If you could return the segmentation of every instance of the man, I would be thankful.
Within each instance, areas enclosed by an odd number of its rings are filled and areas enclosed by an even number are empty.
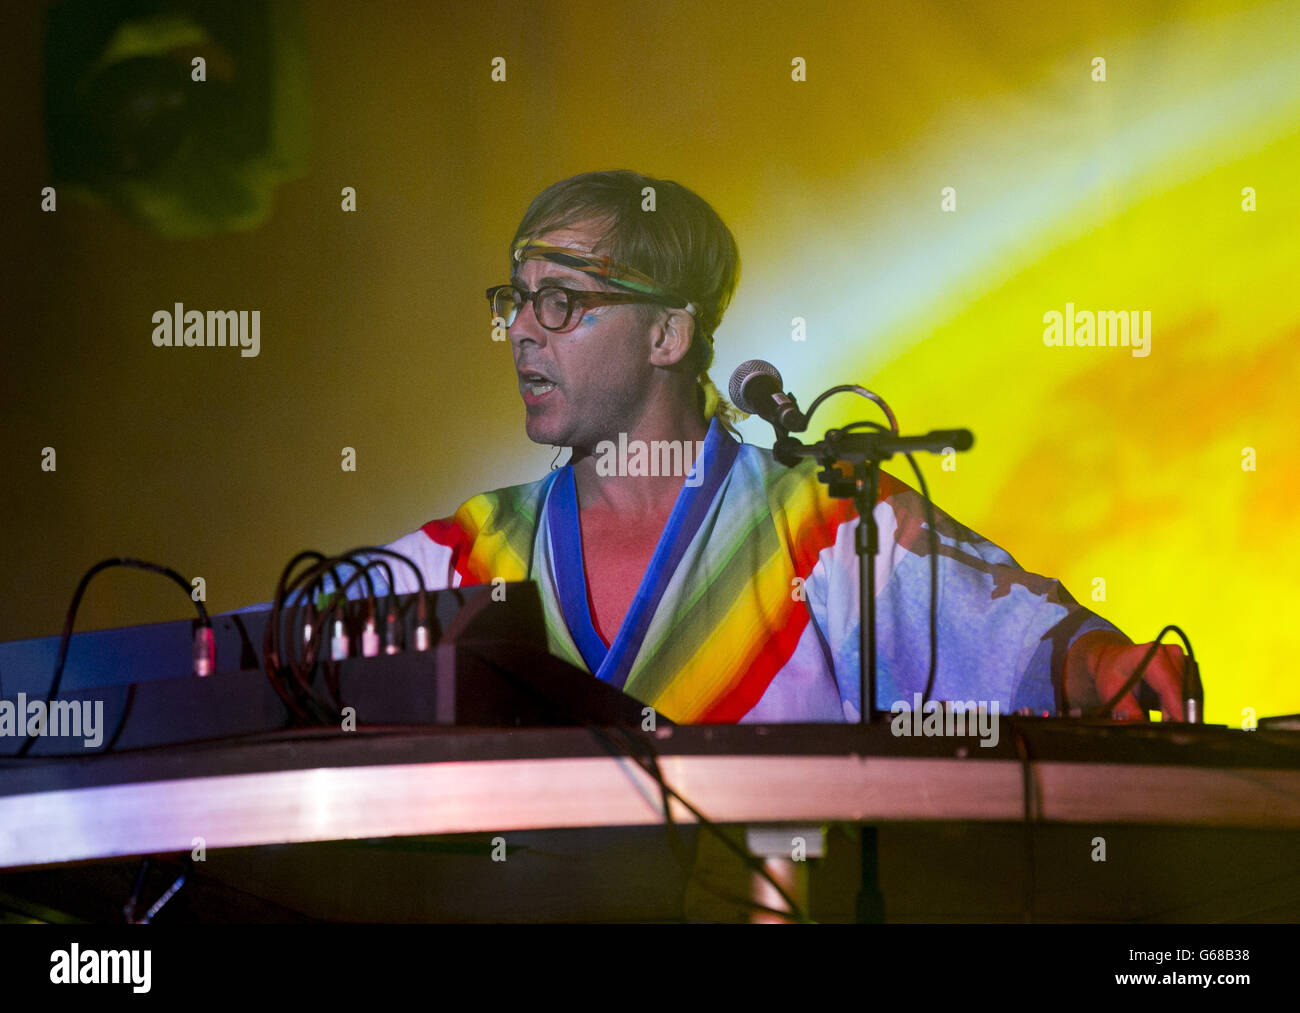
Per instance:
[[[551,651],[679,722],[857,721],[859,712],[856,517],[850,501],[829,498],[810,460],[791,470],[774,462],[769,451],[738,442],[730,425],[738,417],[708,378],[716,330],[737,283],[739,260],[734,237],[706,201],[676,183],[622,171],[583,174],[550,186],[531,203],[511,244],[511,282],[488,291],[496,326],[507,326],[530,440],[573,449],[570,463],[538,481],[485,493],[390,545],[415,559],[432,588],[532,578],[541,587]],[[1130,675],[1146,650],[1074,601],[1057,581],[1024,572],[1007,553],[935,509],[939,537],[939,666],[932,699],[998,701],[1002,710],[1090,708],[1109,698]],[[921,500],[912,489],[884,474],[875,513],[882,541],[877,563],[878,707],[922,691],[928,672],[929,559]],[[610,446],[677,448],[702,450],[688,474],[610,465]],[[1182,719],[1180,648],[1159,649],[1145,676],[1170,718]],[[1141,721],[1145,716],[1132,692],[1116,706],[1116,717]],[[656,211],[642,211],[644,187],[655,189]]]

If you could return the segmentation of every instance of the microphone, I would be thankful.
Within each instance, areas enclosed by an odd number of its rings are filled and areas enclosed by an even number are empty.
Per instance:
[[[742,411],[763,418],[783,433],[804,431],[808,421],[800,410],[794,397],[782,391],[783,381],[779,371],[767,361],[755,359],[742,363],[732,374],[729,385],[729,393],[732,403]]]

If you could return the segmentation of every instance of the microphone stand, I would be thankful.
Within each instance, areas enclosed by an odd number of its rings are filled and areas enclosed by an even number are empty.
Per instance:
[[[818,477],[834,498],[852,498],[860,519],[855,535],[855,549],[858,557],[859,605],[859,727],[876,727],[878,718],[876,703],[875,558],[879,549],[879,535],[874,510],[878,496],[881,463],[897,453],[926,452],[934,453],[969,449],[974,439],[969,430],[936,431],[917,437],[898,436],[892,414],[885,408],[893,429],[889,430],[870,422],[856,422],[842,428],[828,430],[821,441],[807,446],[790,435],[785,426],[774,423],[778,437],[773,448],[774,459],[788,467],[795,467],[801,459],[811,457],[823,465]],[[861,882],[856,901],[856,921],[861,924],[879,924],[885,921],[885,901],[879,886],[879,854],[877,829],[872,825],[862,824],[859,842]],[[788,416],[791,426],[800,431],[806,428],[808,417],[796,411]],[[831,393],[853,387],[828,389],[813,405],[808,415]],[[839,468],[841,462],[852,465],[851,477]]]
[[[802,458],[813,458],[823,465],[817,479],[827,486],[830,497],[853,499],[860,519],[855,535],[855,547],[859,564],[859,724],[874,724],[878,719],[876,703],[876,651],[875,558],[879,550],[879,535],[874,510],[878,495],[881,463],[894,455],[915,452],[941,453],[948,450],[967,450],[974,442],[969,429],[934,431],[922,436],[904,437],[890,431],[853,431],[856,426],[876,426],[872,423],[856,422],[846,427],[828,430],[821,441],[806,445],[780,428],[773,449],[774,460],[793,468]],[[852,465],[852,477],[848,477],[838,466],[841,462]]]

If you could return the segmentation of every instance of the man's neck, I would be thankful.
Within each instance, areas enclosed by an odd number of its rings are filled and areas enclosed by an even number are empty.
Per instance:
[[[625,442],[617,432],[608,437],[614,453],[602,454],[595,450],[580,456],[574,462],[574,479],[580,511],[595,508],[630,517],[661,514],[670,512],[685,482],[685,473],[697,461],[699,448],[708,433],[708,424],[692,414],[679,415],[662,419],[645,419],[626,433]],[[671,455],[674,463],[681,461],[682,474],[627,474],[627,467],[640,445],[646,462],[650,461],[652,452],[658,464],[659,456],[654,447],[663,440],[681,452]],[[645,471],[664,471],[656,466]]]

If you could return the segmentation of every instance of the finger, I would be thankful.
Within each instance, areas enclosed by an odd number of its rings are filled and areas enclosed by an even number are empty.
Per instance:
[[[1131,654],[1136,649],[1129,647],[1107,654],[1095,674],[1097,690],[1102,701],[1108,701],[1122,688],[1132,673],[1136,662],[1128,660],[1127,654]],[[1145,711],[1139,702],[1134,690],[1130,690],[1115,703],[1104,717],[1111,720],[1145,720]]]
[[[1147,722],[1148,720],[1145,710],[1140,707],[1135,694],[1131,692],[1120,699],[1112,710],[1111,719],[1120,722],[1132,723]]]
[[[1159,697],[1160,708],[1168,720],[1185,721],[1183,684],[1184,662],[1182,649],[1176,645],[1161,645],[1144,674],[1143,679]]]

